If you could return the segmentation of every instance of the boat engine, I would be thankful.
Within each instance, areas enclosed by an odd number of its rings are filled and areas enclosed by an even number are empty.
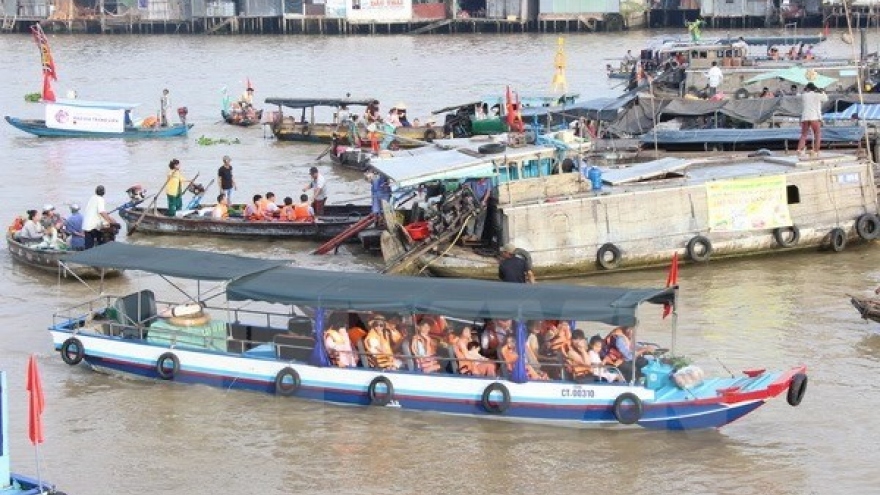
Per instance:
[[[204,194],[205,190],[205,188],[202,184],[194,183],[190,183],[188,187],[187,186],[187,191],[191,192],[192,193],[196,196],[200,196]]]
[[[182,124],[186,125],[186,118],[188,114],[188,108],[186,107],[179,107],[177,110],[178,115],[180,120]]]
[[[141,202],[145,199],[146,191],[141,185],[137,184],[127,189],[126,192],[128,196],[131,203],[136,204]]]

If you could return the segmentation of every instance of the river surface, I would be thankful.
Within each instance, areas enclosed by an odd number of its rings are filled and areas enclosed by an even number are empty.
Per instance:
[[[876,425],[880,401],[880,326],[861,320],[845,294],[869,294],[880,282],[880,249],[862,244],[837,254],[815,252],[682,267],[677,349],[712,374],[753,367],[782,368],[803,363],[809,367],[809,390],[800,408],[790,408],[782,397],[722,430],[687,433],[577,430],[367,408],[346,408],[245,392],[121,379],[62,364],[46,330],[54,310],[90,298],[91,289],[14,265],[4,250],[0,256],[0,367],[9,373],[13,467],[18,472],[35,475],[34,454],[28,440],[24,371],[29,354],[38,355],[46,393],[45,442],[40,448],[41,473],[70,494],[289,493],[333,494],[462,493],[555,494],[579,493],[782,494],[880,493],[880,438]],[[222,87],[236,97],[251,79],[259,102],[266,97],[376,97],[384,110],[405,101],[411,118],[426,118],[431,110],[503,92],[507,84],[524,94],[549,93],[557,36],[532,34],[501,36],[302,37],[50,36],[59,76],[58,95],[74,89],[82,99],[141,102],[137,117],[156,113],[162,88],[169,88],[174,106],[187,106],[194,126],[189,138],[153,141],[39,139],[0,124],[3,186],[0,203],[4,223],[28,208],[86,202],[97,184],[105,184],[110,207],[123,203],[127,187],[141,183],[151,196],[163,185],[169,159],[180,158],[185,175],[207,184],[226,153],[232,157],[240,200],[272,189],[279,197],[298,194],[323,146],[280,143],[265,138],[262,128],[242,129],[218,122]],[[619,93],[604,77],[603,66],[629,49],[636,51],[658,32],[566,35],[567,79],[571,90],[589,98]],[[312,257],[312,243],[256,241],[250,242],[134,235],[130,242],[290,259],[302,265],[337,270],[374,270],[379,261],[346,247],[336,256]],[[0,35],[0,110],[8,115],[41,119],[42,106],[23,102],[24,94],[40,90],[39,53],[29,35]],[[370,192],[360,174],[340,172],[319,161],[330,182],[330,202],[357,202]],[[661,270],[568,281],[586,284],[662,286],[666,274]],[[132,272],[104,286],[112,294],[168,286],[157,278]],[[641,316],[649,340],[669,343],[670,320],[659,320],[660,308],[647,308]],[[817,53],[851,55],[838,32]],[[198,145],[197,137],[240,140],[240,144]],[[872,32],[868,50],[875,51],[880,36]]]

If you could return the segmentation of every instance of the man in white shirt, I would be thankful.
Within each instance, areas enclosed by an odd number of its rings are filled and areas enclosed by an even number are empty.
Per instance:
[[[798,154],[802,156],[805,152],[807,135],[811,130],[813,138],[811,156],[818,155],[821,144],[821,134],[822,104],[828,101],[828,96],[814,85],[811,81],[804,88],[802,96],[801,133],[798,145]]]
[[[326,190],[326,179],[321,175],[316,167],[311,167],[310,170],[311,181],[309,185],[303,188],[303,192],[310,190],[308,189],[313,189],[313,201],[312,205],[316,216],[322,216],[327,197]]]
[[[739,37],[739,39],[731,45],[735,48],[738,48],[742,54],[742,58],[748,58],[749,54],[749,49],[748,44],[743,37]]]
[[[83,214],[83,230],[85,234],[85,249],[89,249],[95,246],[103,243],[101,229],[113,223],[112,219],[106,211],[106,207],[104,198],[105,190],[104,186],[100,185],[96,187],[95,194],[89,200]]]
[[[717,93],[719,88],[723,81],[723,74],[720,68],[717,64],[717,61],[713,61],[711,67],[706,74],[708,81],[709,92],[708,96],[713,96]]]

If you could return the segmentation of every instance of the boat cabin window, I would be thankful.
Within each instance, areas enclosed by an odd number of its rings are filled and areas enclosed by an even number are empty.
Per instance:
[[[786,189],[787,195],[787,204],[800,204],[800,198],[798,186],[794,185],[788,185]]]

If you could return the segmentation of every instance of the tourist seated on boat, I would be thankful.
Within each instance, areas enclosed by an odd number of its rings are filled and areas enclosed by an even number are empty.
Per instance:
[[[516,347],[516,340],[515,335],[511,334],[507,336],[505,343],[500,350],[500,356],[509,375],[513,370],[519,358],[519,354]],[[528,379],[531,380],[544,380],[548,379],[547,375],[531,366],[527,361],[525,367]]]
[[[46,247],[56,248],[60,229],[63,225],[63,219],[56,211],[53,205],[49,204],[45,204],[43,209],[40,221],[40,223],[43,229],[43,242],[46,243]]]
[[[379,100],[373,100],[367,107],[364,114],[364,120],[366,124],[369,124],[377,122],[381,120],[381,116],[379,108]]]
[[[770,91],[768,87],[763,87],[761,92],[759,93],[758,97],[761,98],[775,98],[775,95]]]
[[[344,314],[333,314],[328,319],[328,325],[324,332],[324,340],[329,360],[334,366],[343,367],[353,367],[357,365],[357,356],[352,345],[349,334],[346,329],[346,323]]]
[[[814,58],[813,49],[813,45],[809,45],[807,49],[804,53],[803,59],[806,60],[813,60]]]
[[[315,222],[315,212],[309,200],[309,196],[306,194],[301,194],[299,203],[292,206],[288,218],[291,221],[304,223]],[[291,198],[285,198],[285,205],[287,205],[286,200]]]
[[[38,243],[43,241],[43,235],[44,233],[40,221],[42,217],[39,211],[31,209],[33,210],[27,210],[27,218],[21,230],[15,236],[19,242],[26,243]]]
[[[267,218],[277,218],[280,213],[280,208],[276,202],[276,197],[274,193],[270,191],[266,193],[265,197],[262,201],[262,209],[264,213]]]
[[[364,347],[370,367],[378,369],[389,370],[396,370],[401,368],[402,364],[401,360],[395,357],[392,348],[390,331],[387,326],[385,317],[380,315],[373,315],[369,322],[369,330],[364,340]]]
[[[368,332],[364,328],[365,325],[360,318],[353,315],[349,317],[349,322],[348,330],[349,340],[353,348],[357,349],[358,343],[362,341],[366,336]]]
[[[426,322],[430,325],[430,330],[429,334],[432,338],[439,339],[445,339],[447,336],[448,323],[444,317],[439,315],[416,315],[416,323],[419,325]]]
[[[541,347],[543,330],[542,321],[538,320],[533,320],[528,323],[528,335],[526,341],[527,354],[530,363],[540,368],[540,364],[538,357],[541,353]]]
[[[263,195],[257,194],[253,196],[252,203],[245,208],[244,215],[245,220],[250,221],[259,221],[266,220],[266,215],[263,209]]]
[[[603,344],[605,351],[605,355],[601,356],[603,360],[603,364],[617,367],[625,380],[629,380],[633,375],[633,371],[635,371],[635,378],[641,377],[641,368],[648,364],[648,362],[644,355],[653,352],[653,346],[634,346],[632,340],[632,327],[616,327],[605,338]]]
[[[591,338],[587,346],[588,352],[587,351],[588,361],[593,375],[609,382],[620,381],[625,381],[622,375],[609,371],[602,363],[601,353],[603,346],[602,338],[597,335]],[[575,330],[575,332],[580,332],[580,335],[583,336],[583,330]]]
[[[502,319],[500,320],[492,320],[484,327],[482,335],[480,337],[480,342],[483,355],[491,359],[499,359],[498,351],[505,341],[507,336],[512,333],[512,320],[508,319]]]
[[[211,217],[218,220],[224,220],[229,218],[228,207],[228,201],[227,197],[225,193],[222,193],[217,196],[217,203],[212,210]]]
[[[396,105],[398,115],[398,119],[401,127],[412,127],[412,125],[409,121],[407,115],[407,111],[406,107],[404,103],[398,103],[397,107]]]
[[[400,127],[401,125],[397,108],[393,106],[389,111],[388,115],[385,121],[387,123],[395,128]]]
[[[419,369],[424,373],[435,373],[441,370],[441,365],[437,358],[437,347],[435,341],[430,335],[431,329],[431,321],[424,319],[418,324],[417,333],[410,342],[411,352]]]
[[[496,365],[480,353],[480,344],[473,339],[473,334],[471,326],[464,326],[460,331],[454,345],[453,349],[458,362],[458,369],[459,373],[464,375],[485,376],[496,376]]]
[[[565,355],[565,366],[566,370],[574,380],[581,381],[593,376],[593,369],[591,365],[586,338],[582,330],[577,329],[572,332],[572,343]]]

